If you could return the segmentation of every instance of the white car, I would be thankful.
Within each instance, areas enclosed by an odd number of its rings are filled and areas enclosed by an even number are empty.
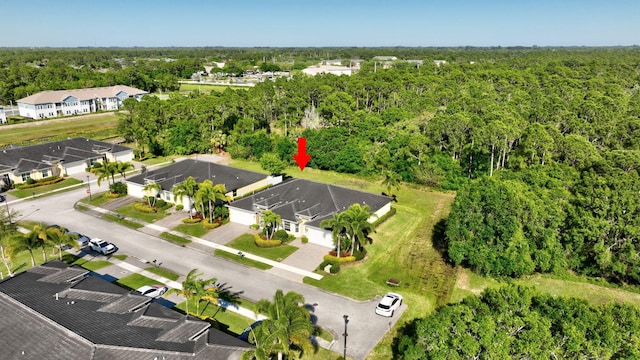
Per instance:
[[[395,310],[399,308],[402,303],[402,295],[395,293],[388,293],[381,299],[375,310],[376,314],[383,316],[390,317],[394,315]]]
[[[153,285],[149,286],[143,286],[136,290],[138,292],[145,296],[155,298],[162,296],[168,289],[167,287],[160,285]]]
[[[112,244],[104,240],[97,238],[93,238],[95,239],[91,239],[89,243],[89,247],[94,251],[98,252],[104,255],[107,255],[112,253],[116,251],[116,247]]]
[[[70,234],[77,238],[75,241],[80,248],[83,248],[89,245],[90,239],[89,237],[80,233],[76,232],[71,232]]]

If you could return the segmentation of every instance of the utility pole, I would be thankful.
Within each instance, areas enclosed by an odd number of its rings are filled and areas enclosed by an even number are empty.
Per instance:
[[[343,360],[346,360],[347,344],[347,338],[348,334],[347,329],[347,325],[349,321],[348,319],[348,315],[344,314],[343,317],[345,325],[345,328],[343,336],[344,336],[344,345],[343,356]]]
[[[92,200],[92,196],[90,186],[90,178],[88,174],[87,176],[87,194],[88,192],[90,199],[90,203]]]

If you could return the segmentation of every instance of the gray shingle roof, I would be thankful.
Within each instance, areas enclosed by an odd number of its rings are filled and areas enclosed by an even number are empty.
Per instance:
[[[97,277],[91,275],[79,280],[72,280],[77,274],[78,268],[68,267],[59,261],[52,261],[31,271],[26,271],[0,282],[0,328],[6,329],[11,328],[10,334],[0,336],[0,347],[4,358],[18,358],[23,350],[32,358],[63,359],[151,359],[155,358],[182,359],[238,358],[250,345],[210,327],[209,323],[193,318],[188,318],[146,298],[132,293]],[[39,281],[45,277],[57,278],[55,282]]]
[[[133,149],[119,145],[86,138],[73,138],[48,143],[21,147],[13,147],[0,151],[0,167],[12,169],[17,173],[26,172],[35,169],[50,168],[52,162],[62,161],[64,163],[70,163],[100,157],[106,152],[117,153],[129,151]]]
[[[227,191],[232,191],[254,183],[267,177],[267,175],[251,171],[231,167],[205,161],[190,159],[186,159],[170,165],[151,171],[128,178],[126,181],[141,185],[145,185],[149,180],[160,184],[163,190],[171,191],[173,186],[183,182],[187,177],[192,176],[199,184],[207,179],[212,180],[214,184],[224,184]]]
[[[231,203],[229,207],[242,209],[250,211],[255,211],[257,207],[264,209],[269,209],[280,215],[282,219],[297,222],[299,217],[312,220],[308,221],[305,225],[319,227],[320,222],[326,218],[330,218],[335,213],[344,211],[350,206],[356,203],[369,206],[374,213],[392,200],[388,197],[328,184],[301,179],[292,179]]]

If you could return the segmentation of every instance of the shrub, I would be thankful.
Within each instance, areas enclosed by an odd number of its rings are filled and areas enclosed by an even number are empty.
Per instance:
[[[289,234],[288,233],[287,242],[290,242],[296,239],[295,235]]]
[[[22,184],[16,185],[16,187],[22,189],[26,189],[53,184],[64,180],[63,178],[56,176],[51,176],[53,177],[49,177],[38,180],[30,179],[32,178],[27,179],[27,182]]]
[[[285,230],[279,229],[281,230],[277,230],[274,235],[273,238],[279,240],[283,242],[288,240],[289,235]]]
[[[156,205],[161,208],[165,206],[166,206],[167,202],[166,201],[162,199],[159,199],[156,201]]]
[[[334,263],[341,263],[339,264],[352,262],[356,260],[356,256],[346,256],[338,258],[338,257],[328,254],[327,254],[322,258],[326,261]]]
[[[102,162],[94,162],[92,166],[93,170],[94,169],[102,168],[103,166]]]
[[[254,224],[250,225],[250,228],[254,230],[258,230],[260,226],[258,225],[260,224]]]
[[[301,237],[301,242],[304,244],[308,243],[309,240],[308,237],[304,236]]]
[[[114,193],[110,193],[108,192],[103,195],[103,196],[110,199],[114,199],[120,197],[120,194]]]
[[[363,260],[366,256],[367,252],[365,248],[362,247],[360,251],[354,251],[354,256],[356,261],[358,261]]]
[[[182,222],[186,224],[194,224],[199,223],[203,220],[200,218],[186,218],[182,219]]]
[[[335,274],[339,272],[340,270],[340,264],[338,263],[332,263],[330,268],[330,272],[331,274]]]
[[[254,239],[256,246],[261,247],[273,247],[280,246],[282,242],[281,240],[268,240],[262,239],[262,238],[259,234],[255,234],[257,235],[254,235]]]
[[[184,209],[184,205],[183,204],[179,204],[175,206],[175,207],[177,211],[182,211]]]
[[[385,214],[372,223],[373,228],[375,228],[381,224],[392,216],[395,215],[396,211],[396,208],[392,207],[391,207],[390,211]]]
[[[212,223],[209,223],[207,219],[206,219],[202,221],[202,224],[205,228],[210,229],[214,229],[220,226],[220,223],[216,222]]]
[[[32,185],[36,183],[36,181],[34,179],[30,178],[28,178],[26,182],[28,185]]]
[[[145,204],[139,202],[135,202],[134,205],[135,208],[140,211],[147,213],[155,213],[156,211],[157,210]]]
[[[126,195],[127,193],[127,185],[121,182],[117,182],[115,183],[110,185],[109,188],[111,193],[122,195]]]

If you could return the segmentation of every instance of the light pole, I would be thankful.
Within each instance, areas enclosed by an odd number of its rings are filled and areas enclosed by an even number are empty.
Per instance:
[[[348,315],[343,315],[344,322],[345,326],[344,335],[343,333],[344,339],[344,346],[343,359],[346,360],[347,342],[347,338],[348,334],[347,329],[347,325],[349,321],[348,319]]]
[[[9,199],[5,198],[5,203],[7,211],[7,214],[10,226],[12,223],[12,221],[10,211],[8,204],[8,200]]]
[[[90,201],[91,203],[92,199],[92,196],[90,186],[90,178],[88,174],[87,176],[87,192],[89,193]]]

